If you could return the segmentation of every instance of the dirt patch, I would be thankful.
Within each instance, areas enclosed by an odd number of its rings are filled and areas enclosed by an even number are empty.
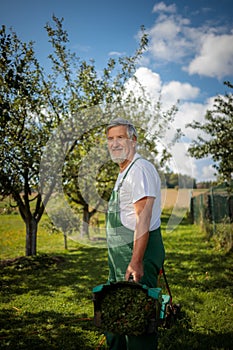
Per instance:
[[[48,267],[56,265],[61,263],[65,261],[64,257],[59,256],[39,255],[38,256],[22,257],[18,257],[9,259],[1,260],[0,263],[0,267],[3,268],[7,266],[12,266],[16,268],[17,269],[28,269],[26,268],[34,269]]]

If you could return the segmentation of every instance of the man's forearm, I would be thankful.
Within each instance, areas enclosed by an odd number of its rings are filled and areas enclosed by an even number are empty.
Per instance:
[[[140,262],[142,262],[144,257],[145,251],[148,243],[149,235],[149,231],[148,231],[143,234],[138,234],[136,229],[135,232],[134,237],[133,252],[131,261]]]
[[[143,260],[149,237],[149,232],[147,232],[139,237],[138,239],[137,237],[137,233],[135,230],[135,238],[133,246],[133,251],[130,263],[129,264],[126,271],[125,278],[127,280],[129,280],[130,275],[132,275],[135,282],[139,282],[142,277],[144,273]]]
[[[125,277],[127,281],[131,273],[133,275],[134,281],[139,282],[142,277],[144,273],[143,264],[143,260],[144,256],[147,246],[149,238],[149,230],[151,217],[152,209],[154,198],[150,197],[145,197],[139,201],[134,204],[136,217],[136,225],[134,234],[134,238],[132,255],[131,260],[126,271]]]

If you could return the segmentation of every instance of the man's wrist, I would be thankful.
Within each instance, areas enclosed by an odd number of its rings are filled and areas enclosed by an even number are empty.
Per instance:
[[[131,259],[131,264],[141,264],[143,261],[143,257],[141,256],[135,256],[133,255]]]

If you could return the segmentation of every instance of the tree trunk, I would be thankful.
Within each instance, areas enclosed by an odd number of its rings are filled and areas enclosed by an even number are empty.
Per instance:
[[[36,255],[36,251],[37,245],[36,246],[37,240],[37,234],[38,224],[36,219],[32,217],[30,219],[26,219],[26,256],[29,256]]]
[[[89,235],[89,228],[90,218],[91,216],[88,210],[88,205],[85,205],[83,208],[83,215],[81,229],[81,237],[84,238],[82,237],[87,237],[88,239],[90,238]]]
[[[68,245],[67,238],[67,234],[64,233],[63,237],[64,235],[64,246],[65,250],[68,250]]]

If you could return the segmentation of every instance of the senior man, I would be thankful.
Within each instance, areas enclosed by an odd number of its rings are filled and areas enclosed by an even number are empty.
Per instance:
[[[118,118],[111,121],[107,127],[106,132],[109,152],[112,160],[119,165],[119,173],[109,201],[106,226],[107,230],[108,257],[109,269],[109,282],[115,282],[124,280],[128,281],[130,277],[135,281],[146,285],[153,288],[157,286],[157,279],[159,272],[164,260],[165,254],[160,228],[161,204],[161,184],[159,176],[153,164],[139,155],[136,150],[137,142],[137,132],[133,124],[129,121],[121,118]],[[156,333],[137,336],[121,335],[107,333],[106,336],[109,349],[114,350],[155,350],[157,347],[157,337]]]

